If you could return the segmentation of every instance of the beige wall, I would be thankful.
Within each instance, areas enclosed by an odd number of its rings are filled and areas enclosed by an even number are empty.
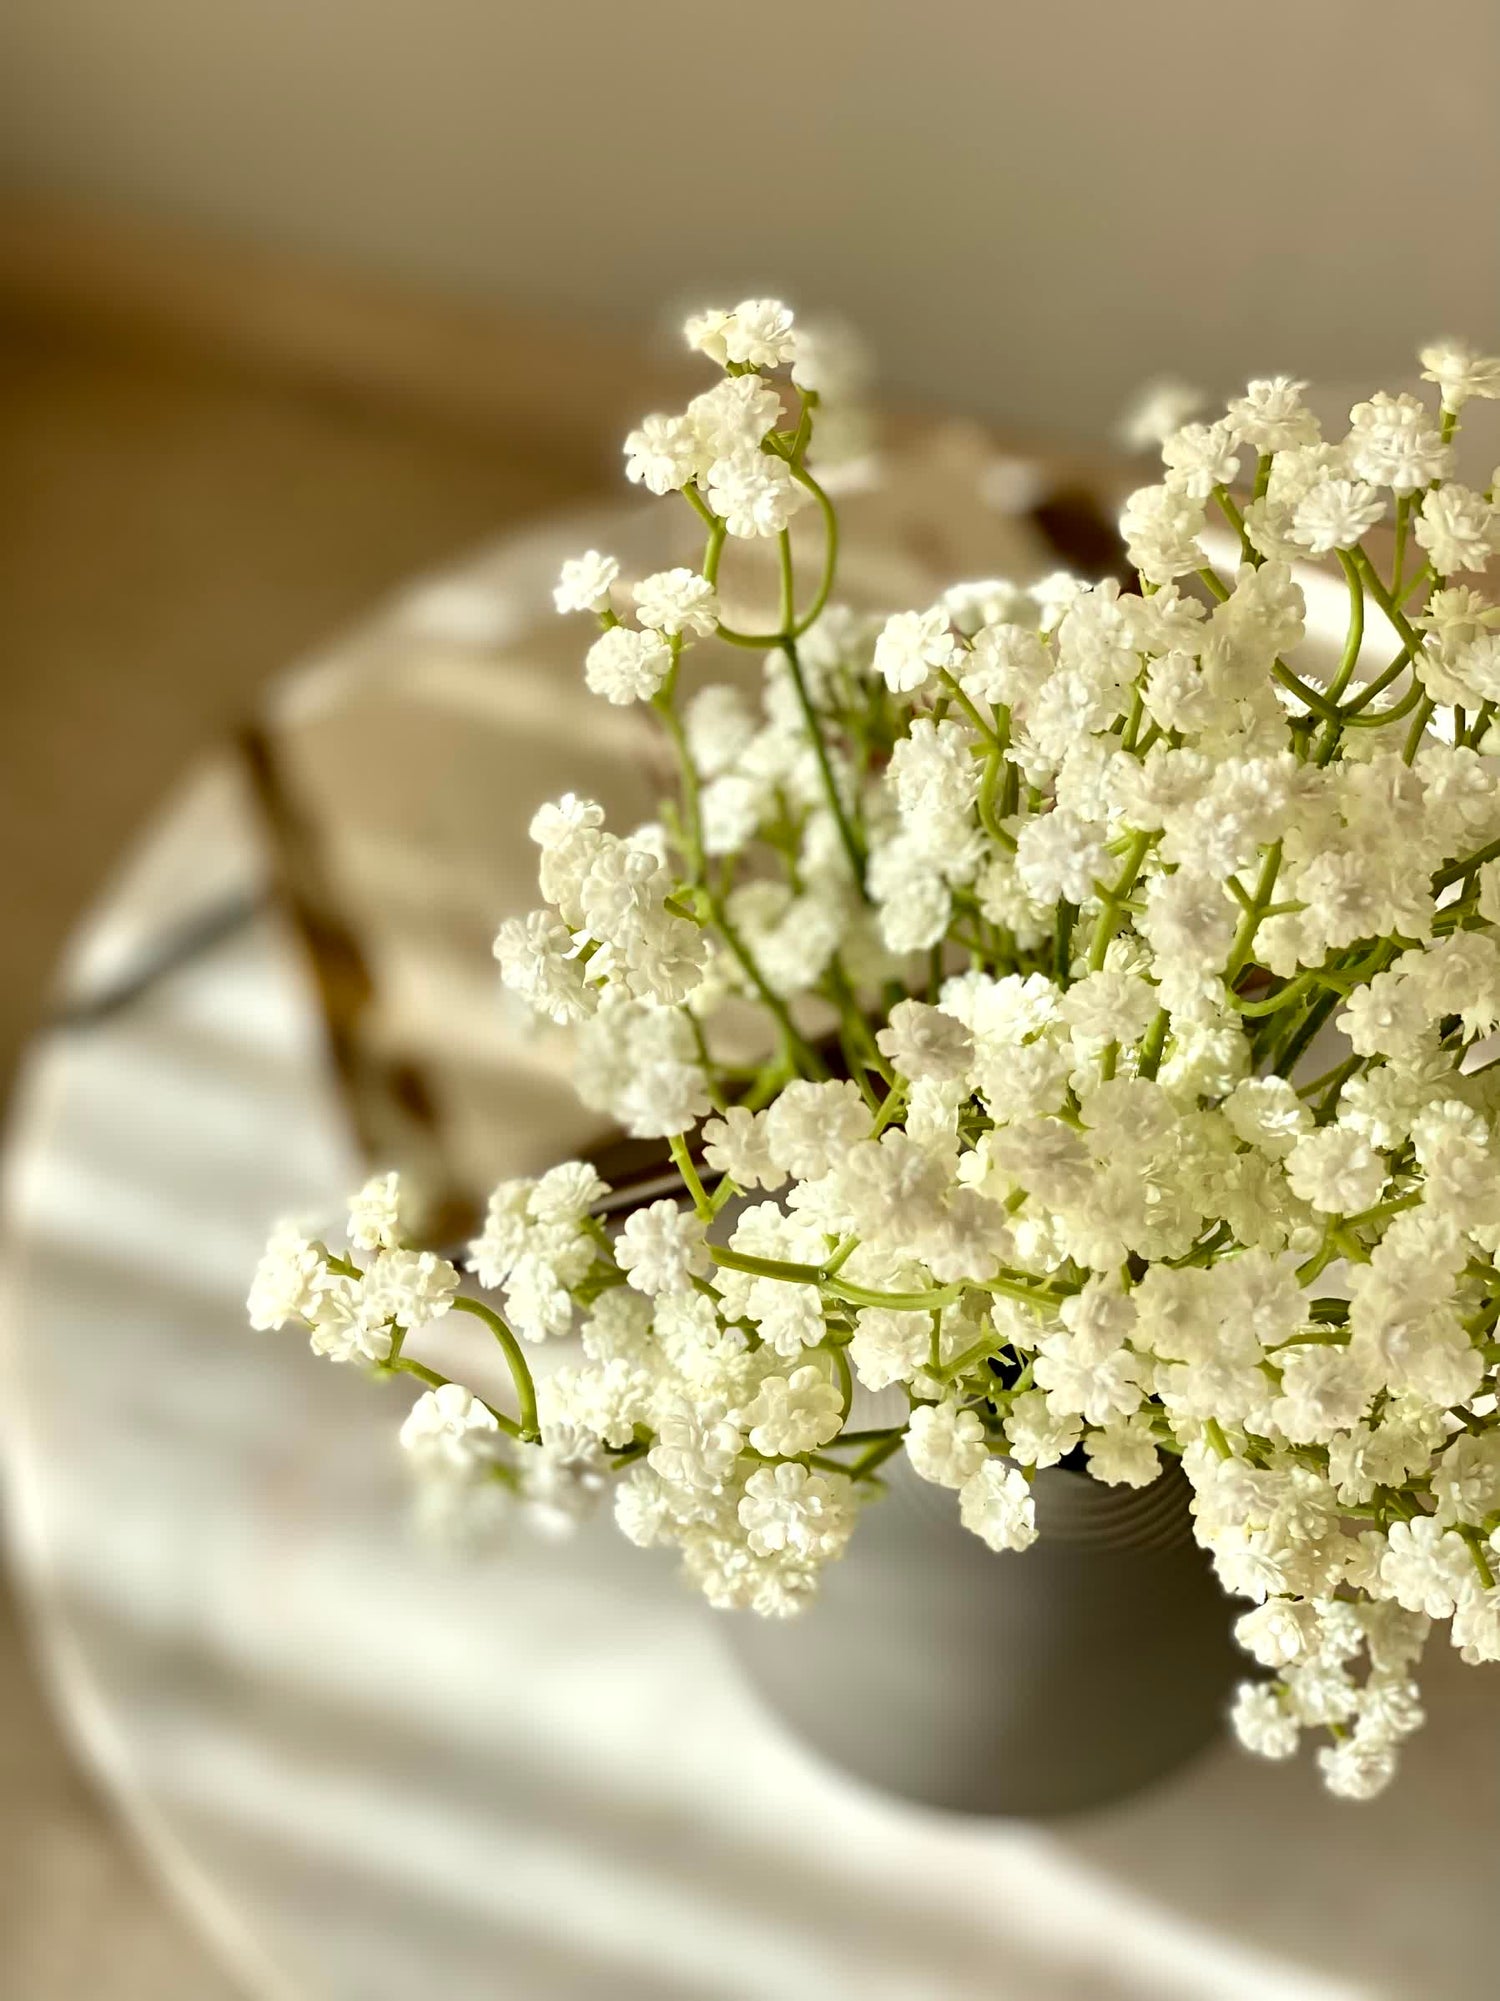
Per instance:
[[[644,326],[678,299],[773,287],[806,304],[838,305],[874,333],[887,377],[907,389],[1083,436],[1103,427],[1141,376],[1168,368],[1225,388],[1251,370],[1281,366],[1347,379],[1399,370],[1412,339],[1449,329],[1500,340],[1500,9],[1495,0],[1260,0],[1255,6],[1200,0],[1031,0],[758,0],[317,0],[7,0],[0,12],[0,172],[14,181],[114,200],[544,308]]]

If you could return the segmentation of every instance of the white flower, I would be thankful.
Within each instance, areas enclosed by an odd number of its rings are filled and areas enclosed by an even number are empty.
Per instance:
[[[765,1114],[751,1112],[743,1107],[731,1107],[720,1117],[709,1121],[703,1129],[704,1154],[708,1167],[726,1176],[743,1190],[762,1188],[773,1191],[785,1183],[787,1173],[773,1160],[768,1140]]]
[[[658,633],[617,625],[605,631],[591,646],[585,660],[585,679],[590,690],[616,705],[649,700],[657,691],[671,668],[671,652]]]
[[[1102,1357],[1093,1356],[1069,1335],[1053,1335],[1044,1342],[1035,1364],[1035,1381],[1046,1392],[1049,1412],[1056,1418],[1080,1417],[1092,1425],[1101,1425],[1120,1417],[1128,1417],[1139,1409],[1143,1396],[1140,1359],[1124,1348]]]
[[[492,946],[506,988],[522,996],[535,1012],[560,1023],[575,1022],[590,1014],[598,995],[588,985],[585,967],[577,955],[577,945],[563,920],[553,910],[545,909],[502,921]]]
[[[815,322],[802,321],[797,327],[791,377],[798,389],[814,392],[826,402],[850,402],[865,393],[875,370],[870,350],[858,330],[839,319],[823,318]]]
[[[787,1085],[766,1114],[765,1134],[767,1147],[774,1162],[797,1179],[811,1179],[832,1171],[854,1145],[868,1136],[874,1120],[856,1085],[847,1081],[820,1083],[800,1081]]]
[[[637,1290],[651,1295],[689,1290],[694,1277],[705,1277],[713,1268],[705,1243],[703,1223],[667,1198],[631,1212],[614,1244],[616,1261],[626,1273],[628,1283]]]
[[[395,1170],[372,1178],[350,1199],[348,1235],[351,1244],[365,1250],[392,1249],[397,1246],[399,1230],[400,1179]]]
[[[764,438],[776,426],[781,414],[781,398],[775,387],[754,374],[727,378],[691,400],[686,413],[697,439],[700,466],[707,472],[715,461],[739,453],[757,454]]]
[[[1296,447],[1317,444],[1319,434],[1316,420],[1301,399],[1307,384],[1284,376],[1250,381],[1244,396],[1230,403],[1227,416],[1237,436],[1261,453],[1280,453]]]
[[[775,298],[741,301],[727,318],[719,332],[727,361],[757,368],[776,368],[792,361],[797,350],[792,312]]]
[[[314,1352],[338,1363],[383,1362],[389,1358],[393,1342],[392,1315],[388,1302],[368,1290],[364,1282],[341,1275],[326,1280],[309,1309],[310,1345]]]
[[[440,1470],[460,1474],[472,1473],[491,1461],[499,1430],[495,1415],[462,1385],[451,1382],[425,1392],[413,1406],[399,1433],[400,1444],[419,1464]]]
[[[600,612],[608,609],[610,591],[619,574],[619,563],[615,558],[590,549],[581,556],[564,562],[553,596],[557,612],[565,614],[575,612]]]
[[[1210,497],[1216,486],[1229,486],[1239,471],[1239,460],[1235,450],[1236,430],[1231,420],[1225,419],[1213,424],[1186,424],[1163,440],[1162,458],[1173,482],[1192,498],[1201,501]]]
[[[723,367],[729,360],[725,337],[726,331],[734,316],[729,309],[711,308],[689,317],[685,324],[684,333],[688,346]]]
[[[1286,1157],[1301,1135],[1311,1130],[1314,1116],[1288,1081],[1278,1077],[1242,1078],[1222,1103],[1221,1110],[1237,1137],[1275,1160]]]
[[[648,1454],[648,1465],[674,1493],[679,1505],[692,1505],[693,1497],[720,1493],[743,1448],[743,1437],[718,1399],[697,1400],[677,1392],[665,1396],[656,1416],[656,1440]]]
[[[1318,1751],[1318,1764],[1326,1786],[1335,1796],[1358,1801],[1371,1799],[1385,1789],[1395,1775],[1395,1752],[1392,1745],[1381,1741],[1371,1742],[1355,1736]]]
[[[925,611],[902,611],[888,618],[875,643],[874,669],[895,693],[912,693],[924,687],[936,672],[955,669],[963,657],[963,649],[952,631],[946,606],[939,605]]]
[[[735,1413],[735,1420],[755,1450],[767,1456],[793,1456],[814,1450],[836,1436],[844,1420],[840,1392],[821,1369],[809,1363],[793,1371],[790,1376],[772,1375],[762,1378],[754,1401]]]
[[[1149,1425],[1142,1414],[1119,1419],[1086,1433],[1083,1444],[1091,1476],[1104,1484],[1141,1488],[1151,1485],[1161,1474],[1161,1461]]]
[[[755,730],[742,690],[719,684],[703,687],[689,702],[684,721],[693,764],[702,777],[710,779],[733,770]]]
[[[1390,487],[1396,494],[1409,493],[1446,476],[1451,469],[1452,448],[1445,445],[1425,406],[1413,395],[1378,392],[1368,401],[1355,405],[1350,414],[1351,429],[1344,448],[1347,463],[1356,480]]]
[[[1443,341],[1424,347],[1418,356],[1423,365],[1422,379],[1439,385],[1443,410],[1457,413],[1471,397],[1500,399],[1500,358],[1480,356],[1469,344],[1459,341]]]
[[[680,567],[651,575],[634,586],[632,592],[641,626],[670,635],[690,633],[705,637],[713,633],[718,615],[717,593],[703,576],[689,568]]]
[[[793,515],[809,500],[807,491],[795,480],[783,462],[752,447],[742,447],[715,461],[707,474],[706,489],[709,505],[723,520],[729,535],[742,538],[774,536],[786,528]]]
[[[557,1224],[577,1225],[609,1192],[608,1186],[591,1164],[575,1160],[560,1163],[541,1176],[531,1189],[526,1205],[529,1216],[544,1225]]]
[[[628,435],[625,446],[627,476],[633,483],[645,485],[653,494],[662,495],[690,484],[703,468],[703,452],[699,430],[690,416],[655,414],[645,417],[640,427]]]
[[[869,1307],[856,1316],[854,1336],[849,1347],[849,1356],[861,1383],[870,1391],[879,1391],[898,1381],[908,1380],[927,1364],[932,1335],[930,1316],[924,1313]]]
[[[850,1482],[842,1476],[814,1473],[795,1462],[757,1469],[747,1480],[737,1513],[751,1551],[758,1555],[787,1554],[820,1561],[839,1553],[855,1522]]]
[[[892,1010],[887,1027],[875,1036],[878,1049],[904,1077],[912,1081],[926,1080],[945,1081],[962,1077],[974,1059],[973,1037],[962,1023],[941,1009],[913,1000],[904,1000]]]
[[[976,1412],[962,1408],[951,1398],[937,1405],[920,1405],[913,1411],[906,1438],[906,1453],[913,1468],[924,1480],[959,1489],[984,1464],[987,1456],[983,1423]]]
[[[1428,553],[1435,570],[1444,576],[1458,572],[1483,570],[1496,550],[1500,529],[1495,507],[1472,489],[1453,482],[1425,493],[1413,530],[1416,539]]]
[[[308,1319],[318,1297],[325,1268],[322,1250],[289,1222],[281,1222],[273,1231],[253,1277],[247,1300],[247,1310],[250,1326],[259,1331],[278,1330],[293,1318]]]
[[[1058,1463],[1078,1444],[1083,1428],[1078,1417],[1071,1415],[1060,1416],[1050,1411],[1048,1397],[1041,1390],[1030,1390],[1014,1398],[1006,1415],[1004,1427],[1012,1457],[1022,1464],[1041,1468]]]
[[[1127,557],[1147,583],[1168,584],[1177,576],[1194,572],[1205,565],[1207,558],[1197,538],[1205,526],[1204,505],[1170,483],[1140,488],[1128,498],[1120,519],[1120,532],[1127,545]]]
[[[1420,1516],[1410,1522],[1394,1522],[1387,1533],[1387,1547],[1380,1564],[1380,1578],[1388,1593],[1407,1611],[1423,1613],[1432,1618],[1450,1618],[1475,1574],[1468,1549],[1461,1536],[1444,1528],[1429,1517]]]
[[[962,1524],[996,1552],[1026,1550],[1037,1538],[1034,1501],[1026,1478],[1016,1467],[1008,1467],[992,1457],[970,1475],[960,1489],[960,1517]]]
[[[1468,1665],[1500,1661],[1500,1589],[1483,1587],[1476,1576],[1466,1582],[1459,1597],[1451,1626],[1451,1641]]]
[[[1274,1597],[1237,1619],[1234,1630],[1237,1642],[1264,1667],[1283,1668],[1302,1658],[1318,1637],[1319,1623],[1316,1607],[1306,1602]]]
[[[1335,1126],[1300,1135],[1286,1157],[1286,1171],[1292,1190],[1300,1198],[1324,1213],[1352,1215],[1378,1204],[1386,1177],[1385,1162],[1358,1132]]]
[[[446,1314],[459,1285],[459,1274],[452,1264],[433,1253],[396,1249],[379,1251],[366,1269],[363,1285],[367,1308],[410,1329],[430,1323]]]
[[[1095,879],[1109,872],[1108,854],[1098,828],[1062,806],[1026,821],[1017,840],[1016,865],[1024,887],[1038,902],[1051,903],[1061,898],[1078,905],[1093,895]]]
[[[1248,1680],[1239,1685],[1231,1711],[1231,1721],[1237,1736],[1246,1749],[1259,1756],[1281,1761],[1295,1755],[1300,1737],[1299,1725],[1284,1707],[1274,1684]]]
[[[1362,481],[1332,476],[1318,481],[1297,503],[1293,511],[1290,532],[1292,540],[1316,556],[1355,546],[1385,512],[1385,502],[1375,486]]]

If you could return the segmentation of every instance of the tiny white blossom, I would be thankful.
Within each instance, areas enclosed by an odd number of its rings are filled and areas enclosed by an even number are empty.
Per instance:
[[[671,667],[671,652],[658,634],[617,625],[604,632],[591,646],[585,660],[585,677],[590,690],[616,705],[649,700],[660,687]]]
[[[616,1241],[615,1255],[631,1286],[648,1295],[689,1290],[694,1277],[704,1277],[713,1268],[705,1244],[703,1223],[665,1198],[630,1213]]]
[[[1291,538],[1315,556],[1355,546],[1385,513],[1385,502],[1376,487],[1363,481],[1332,477],[1317,482],[1298,502],[1292,514]]]
[[[1492,399],[1500,398],[1500,357],[1483,357],[1465,342],[1443,341],[1422,348],[1419,357],[1423,366],[1422,379],[1439,385],[1443,410],[1456,413],[1473,397]]]
[[[913,1000],[901,1001],[891,1013],[888,1026],[876,1035],[878,1050],[909,1080],[951,1080],[963,1076],[974,1058],[974,1043],[970,1032],[961,1022],[941,1009]]]
[[[794,1462],[759,1469],[748,1478],[738,1512],[750,1549],[760,1556],[785,1552],[821,1561],[838,1552],[847,1539],[855,1516],[847,1478],[811,1472]]]
[[[723,520],[729,534],[743,539],[778,535],[810,498],[805,488],[798,484],[783,462],[752,447],[742,447],[714,461],[707,475],[706,488],[708,503]]]
[[[461,1385],[451,1382],[427,1391],[418,1398],[399,1433],[401,1446],[420,1464],[460,1475],[473,1472],[489,1461],[500,1429],[493,1413]]]
[[[702,444],[698,428],[689,416],[657,413],[644,418],[640,427],[628,435],[625,446],[627,478],[659,496],[683,488],[693,481],[703,466]]]
[[[1387,1173],[1381,1157],[1360,1134],[1340,1126],[1300,1134],[1286,1159],[1287,1176],[1294,1194],[1324,1213],[1350,1215],[1370,1208],[1379,1201]]]
[[[842,1405],[839,1390],[822,1370],[810,1364],[794,1370],[789,1376],[771,1375],[762,1378],[753,1401],[735,1414],[735,1421],[746,1433],[751,1447],[768,1456],[793,1456],[817,1449],[837,1435],[842,1423]]]
[[[951,1398],[940,1404],[919,1406],[913,1411],[906,1438],[906,1453],[915,1471],[925,1480],[958,1489],[986,1462],[983,1424],[976,1412],[962,1408]]]
[[[925,686],[935,673],[958,666],[963,652],[951,629],[946,607],[938,606],[923,612],[900,612],[888,619],[875,644],[874,667],[894,693],[911,693]]]
[[[611,588],[618,578],[620,565],[617,560],[596,550],[589,550],[579,557],[564,562],[553,596],[558,613],[599,612],[608,608]]]
[[[792,361],[797,350],[792,312],[776,299],[755,299],[740,302],[726,320],[719,334],[727,361],[757,367],[775,368]]]
[[[399,1240],[400,1181],[397,1173],[392,1171],[372,1178],[350,1199],[348,1233],[350,1244],[364,1250],[395,1249]]]
[[[1017,1469],[991,1457],[968,1477],[960,1489],[960,1518],[964,1526],[996,1551],[1018,1551],[1027,1549],[1037,1538],[1034,1501],[1026,1477]]]
[[[704,577],[689,568],[681,567],[651,575],[634,586],[632,592],[641,626],[670,635],[690,633],[708,637],[714,630],[718,615],[717,593]]]
[[[1256,1755],[1274,1760],[1282,1760],[1295,1755],[1300,1735],[1298,1722],[1286,1710],[1273,1684],[1248,1680],[1240,1685],[1231,1709],[1231,1721],[1239,1742]]]
[[[1412,530],[1417,541],[1427,551],[1435,570],[1445,576],[1460,572],[1483,570],[1500,544],[1500,519],[1493,504],[1469,488],[1453,483],[1426,492]]]
[[[292,1223],[283,1222],[273,1231],[254,1275],[246,1304],[250,1326],[259,1331],[279,1330],[294,1318],[308,1319],[317,1299],[325,1267],[322,1250]]]

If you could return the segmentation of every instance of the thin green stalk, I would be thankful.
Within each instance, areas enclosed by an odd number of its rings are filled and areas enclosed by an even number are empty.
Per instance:
[[[461,1294],[454,1297],[452,1304],[453,1310],[466,1312],[481,1320],[489,1329],[503,1352],[516,1390],[520,1413],[519,1435],[525,1442],[537,1442],[541,1436],[534,1381],[519,1342],[501,1316],[484,1303]]]
[[[1272,900],[1282,857],[1282,843],[1278,840],[1266,849],[1257,883],[1250,902],[1244,910],[1232,947],[1225,974],[1226,985],[1232,986],[1249,961],[1258,928]]]
[[[823,732],[808,691],[795,638],[789,632],[776,642],[785,657],[797,698],[819,767],[826,795],[860,894],[865,898],[865,856],[839,792]]]
[[[675,1164],[692,1200],[697,1217],[705,1223],[712,1221],[715,1212],[690,1154],[685,1135],[675,1134],[669,1138],[669,1147]]]
[[[808,631],[825,609],[834,585],[839,553],[839,529],[836,509],[817,480],[800,465],[793,463],[789,467],[792,476],[812,494],[822,514],[825,537],[825,552],[823,569],[818,588],[810,607],[791,629],[791,637],[799,638]]]
[[[710,894],[709,903],[714,924],[731,953],[754,987],[761,1001],[776,1021],[789,1050],[795,1053],[801,1068],[813,1079],[826,1079],[829,1073],[826,1064],[796,1028],[786,1003],[770,986],[727,913],[720,898]]]

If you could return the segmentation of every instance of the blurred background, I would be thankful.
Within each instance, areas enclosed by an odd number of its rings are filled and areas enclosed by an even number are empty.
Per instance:
[[[1417,12],[1387,0],[1263,0],[1256,8],[1072,0],[1045,9],[963,0],[768,0],[748,11],[684,0],[559,0],[549,7],[483,0],[10,0],[0,13],[0,823],[7,889],[0,1059],[6,1077],[49,1006],[49,969],[125,843],[275,676],[416,576],[508,529],[616,489],[620,427],[688,379],[672,332],[682,307],[769,291],[862,328],[894,405],[983,421],[1016,450],[1105,455],[1118,412],[1145,379],[1169,373],[1218,394],[1273,369],[1366,386],[1406,375],[1417,340],[1456,331],[1492,348],[1500,332],[1500,17],[1490,0],[1440,0]],[[195,1937],[168,1911],[56,1739],[13,1618],[0,1617],[0,1995],[172,2000],[231,1992]]]

